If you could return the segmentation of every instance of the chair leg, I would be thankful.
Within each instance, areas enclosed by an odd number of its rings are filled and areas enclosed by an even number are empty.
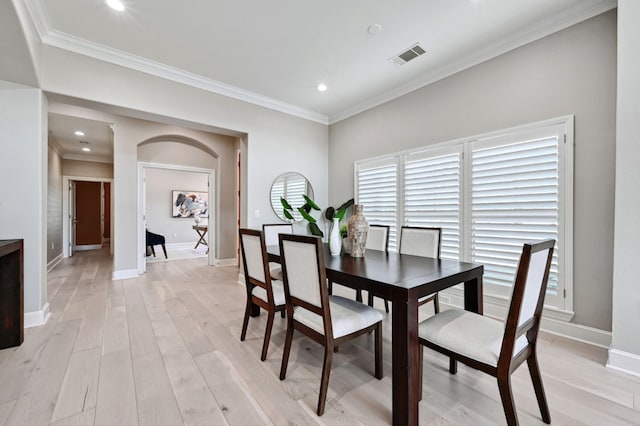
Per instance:
[[[333,294],[333,282],[329,279],[327,280],[328,284],[328,294],[331,295]]]
[[[285,345],[283,350],[283,354],[279,379],[284,380],[286,376],[286,373],[288,362],[292,341],[293,333],[293,320],[290,315],[287,315],[288,319],[287,323],[287,327],[285,341]]]
[[[374,303],[374,300],[373,296],[369,291],[368,298],[368,306],[373,307]]]
[[[320,390],[318,402],[317,412],[318,416],[322,416],[324,412],[330,374],[332,362],[333,352],[333,348],[331,348],[327,345],[325,348],[324,360],[322,374]]]
[[[439,299],[438,293],[435,293],[433,300],[434,306],[434,311],[436,314],[440,312]]]
[[[267,321],[261,356],[261,361],[264,361],[266,359],[270,338],[272,328],[274,320],[275,315],[275,311],[269,310],[268,312]]]
[[[457,372],[457,360],[453,359],[455,358],[450,358],[449,363],[449,370],[450,374],[454,374],[454,376]]]
[[[382,340],[382,324],[383,323],[379,322],[375,330],[375,377],[380,380],[383,378],[383,363]]]
[[[165,257],[165,259],[168,259],[167,252],[164,242],[163,244],[162,242],[162,246],[161,244]]]
[[[543,422],[547,424],[551,424],[550,414],[546,399],[536,355],[535,348],[527,360],[528,367],[533,384],[541,415]]]
[[[517,426],[518,424],[517,414],[515,408],[511,386],[510,380],[510,376],[507,372],[507,377],[498,377],[497,381],[505,415],[507,422],[508,426]]]
[[[388,301],[389,300],[385,299],[384,300],[385,309],[386,313],[387,313],[391,312],[389,310],[389,306]]]
[[[154,246],[152,246],[154,245],[150,246],[153,256],[156,257]]]
[[[423,373],[424,351],[424,347],[420,343],[419,348],[419,363],[418,370],[419,384],[418,393],[419,401],[423,400],[422,399],[423,387]]]
[[[362,291],[361,289],[357,289],[356,292],[356,298],[355,300],[361,303],[362,303],[363,298]]]
[[[281,318],[285,318],[286,316],[286,312],[284,309],[280,311],[280,314]]]
[[[248,299],[246,304],[245,311],[242,328],[240,340],[243,341],[245,340],[248,323],[250,315],[251,307],[251,299]]]

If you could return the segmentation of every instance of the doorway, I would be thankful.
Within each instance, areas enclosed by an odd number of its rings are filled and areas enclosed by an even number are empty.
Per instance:
[[[63,176],[63,188],[67,188],[63,193],[62,209],[63,213],[63,257],[72,257],[75,250],[94,250],[101,249],[112,240],[111,220],[113,212],[112,207],[112,183],[113,179],[69,176]],[[110,253],[113,253],[110,246]]]

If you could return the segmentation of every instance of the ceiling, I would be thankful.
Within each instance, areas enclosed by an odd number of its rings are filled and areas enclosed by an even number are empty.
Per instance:
[[[615,7],[616,0],[327,0],[319,3],[297,0],[260,1],[198,0],[183,2],[172,0],[122,0],[127,10],[120,12],[110,9],[103,0],[24,0],[38,32],[45,43],[196,86],[208,90],[327,124],[333,123]],[[427,53],[403,65],[394,64],[389,59],[410,47],[418,42]],[[325,83],[329,89],[321,93],[316,88],[319,83]],[[372,35],[368,29],[376,24],[381,28]]]

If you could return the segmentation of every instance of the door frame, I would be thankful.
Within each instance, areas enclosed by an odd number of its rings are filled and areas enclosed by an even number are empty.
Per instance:
[[[146,200],[146,188],[145,175],[146,169],[161,169],[206,174],[208,177],[208,199],[209,205],[208,209],[209,213],[208,224],[208,252],[207,261],[208,265],[213,266],[217,264],[216,259],[217,250],[218,204],[218,196],[219,192],[216,185],[216,170],[196,167],[160,163],[138,162],[138,192],[137,203],[138,249],[137,264],[138,274],[142,274],[146,272],[146,263],[144,254],[146,250],[145,241],[145,232],[146,214],[145,210]]]
[[[113,178],[106,178],[79,176],[70,176],[66,175],[62,177],[63,188],[62,201],[62,233],[63,255],[65,258],[69,257],[73,254],[71,246],[72,243],[71,238],[72,222],[73,218],[70,209],[70,197],[69,195],[71,182],[75,181],[102,182],[111,182],[110,188],[111,202],[109,214],[111,219],[111,223],[113,224],[113,219],[114,205],[113,201],[114,191]],[[110,254],[113,255],[114,240],[113,227],[111,225],[110,236]],[[101,217],[102,225],[103,227],[103,220]]]

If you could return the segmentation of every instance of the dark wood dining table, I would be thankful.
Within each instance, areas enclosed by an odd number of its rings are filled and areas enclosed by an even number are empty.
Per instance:
[[[327,278],[336,283],[356,289],[366,290],[376,296],[392,301],[392,407],[393,425],[418,425],[419,383],[418,303],[420,297],[463,283],[464,287],[464,309],[482,314],[483,308],[482,287],[483,265],[451,260],[427,258],[372,250],[367,250],[364,258],[353,258],[349,255],[331,256],[328,244],[324,244],[324,258]],[[280,262],[279,246],[268,246],[267,250],[270,262]]]

